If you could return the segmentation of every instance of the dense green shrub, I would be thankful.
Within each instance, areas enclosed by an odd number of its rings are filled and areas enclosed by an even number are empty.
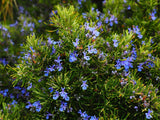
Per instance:
[[[159,49],[160,45],[159,40],[159,19],[157,13],[157,9],[158,2],[154,0],[147,1],[143,0],[137,1],[133,0],[129,1],[113,0],[107,0],[102,2],[103,8],[99,11],[95,3],[93,5],[90,1],[82,0],[78,0],[78,2],[64,1],[68,4],[63,4],[57,5],[50,15],[49,21],[44,24],[45,32],[41,35],[36,29],[24,26],[23,15],[20,15],[19,25],[27,31],[34,31],[26,38],[26,42],[20,47],[21,53],[14,63],[6,66],[1,64],[1,70],[7,69],[8,82],[14,84],[7,89],[8,84],[2,83],[2,89],[0,92],[0,105],[1,107],[0,118],[5,119],[53,119],[57,120],[62,119],[73,120],[71,119],[98,120],[116,119],[125,120],[136,119],[140,120],[149,119],[159,119],[160,113],[159,85],[160,68]],[[42,24],[37,22],[37,18],[30,19],[30,16],[26,22],[30,26],[34,25],[29,21],[34,21],[38,26]],[[54,4],[60,1],[53,2],[51,1],[44,4],[47,5]],[[23,35],[19,34],[19,37],[23,37],[31,33],[29,32]],[[41,3],[45,1],[38,1]]]

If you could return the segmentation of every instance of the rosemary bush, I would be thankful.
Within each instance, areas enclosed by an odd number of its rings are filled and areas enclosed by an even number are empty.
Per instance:
[[[160,119],[160,113],[159,85],[160,77],[160,61],[159,57],[160,47],[159,39],[160,37],[159,30],[160,26],[159,22],[159,18],[157,14],[158,8],[157,9],[158,2],[155,0],[133,0],[129,1],[125,0],[103,0],[101,6],[102,6],[101,11],[99,11],[96,4],[86,0],[78,0],[77,2],[67,1],[67,3],[56,5],[49,17],[49,20],[44,24],[45,28],[44,33],[39,33],[34,28],[32,34],[28,35],[24,44],[19,48],[21,51],[15,63],[13,64],[3,64],[0,68],[3,70],[7,70],[6,73],[11,77],[6,77],[12,85],[5,86],[0,92],[0,97],[1,107],[0,118],[8,120],[11,119],[35,119],[72,120],[82,119],[83,120],[106,120],[111,119],[116,120],[131,120]],[[40,24],[36,21],[39,26]]]

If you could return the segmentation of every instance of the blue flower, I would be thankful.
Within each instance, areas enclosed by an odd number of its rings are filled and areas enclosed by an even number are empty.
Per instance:
[[[51,65],[53,66],[50,66],[50,68],[48,68],[50,72],[55,71],[54,66],[55,68],[55,65]]]
[[[145,113],[147,119],[151,119],[152,118],[151,113],[154,112],[149,109],[148,110],[148,113]]]
[[[129,4],[127,8],[129,11],[131,8],[131,6]]]
[[[10,33],[8,33],[7,36],[9,39],[11,37]]]
[[[152,62],[147,62],[149,63],[145,66],[148,66],[150,68],[154,67],[156,65]]]
[[[87,83],[86,85],[87,79],[86,81],[82,81],[82,85],[81,86],[83,90],[86,90],[88,86]]]
[[[53,92],[53,88],[51,87],[49,89],[51,94]]]
[[[37,112],[40,112],[41,108],[42,108],[40,102],[41,101],[37,101],[32,104],[34,107],[35,107]]]
[[[99,32],[96,30],[95,30],[91,33],[94,35],[96,36],[94,37],[98,37],[100,33],[101,32]]]
[[[49,119],[49,116],[53,116],[51,113],[47,112],[49,114],[46,114],[46,119]]]
[[[17,101],[15,100],[13,100],[11,104],[12,105],[16,106],[14,105],[17,104]]]
[[[90,54],[95,53],[93,54],[97,54],[97,49],[94,49],[92,44],[92,46],[90,46],[88,44],[88,51]]]
[[[138,36],[139,39],[142,39],[143,37],[144,36],[139,33]]]
[[[111,15],[111,17],[109,21],[110,21],[110,26],[113,26],[113,22],[116,24],[118,24],[117,18],[113,15]]]
[[[49,72],[49,68],[45,68],[47,69],[43,72],[46,74],[43,75],[48,76],[50,71]]]
[[[29,104],[25,106],[28,110],[29,108],[33,106],[32,105],[29,101],[28,103]]]
[[[22,88],[18,86],[15,86],[14,89],[16,89],[21,90]]]
[[[89,31],[92,32],[96,30],[96,28],[94,27],[89,27]]]
[[[137,34],[140,34],[140,28],[139,30],[138,26],[134,27],[133,28],[133,32]]]
[[[70,99],[68,95],[67,95],[63,98],[67,101],[69,101],[69,99]]]
[[[82,13],[84,19],[87,18],[87,14],[86,13]]]
[[[121,67],[121,62],[119,58],[116,62],[118,64],[115,65],[116,69],[120,69]]]
[[[103,5],[107,4],[106,3],[106,0],[102,1]]]
[[[60,64],[60,63],[62,60],[61,61],[60,56],[58,56],[57,60],[53,60],[56,62]]]
[[[62,90],[60,93],[61,97],[65,97],[67,93],[63,90],[65,90],[65,88],[61,88]]]
[[[56,51],[57,50],[53,47],[55,46],[52,46],[52,50],[51,55],[53,55]]]
[[[113,26],[113,22],[112,21],[108,24],[111,26]]]
[[[150,42],[153,44],[154,42],[152,38]]]
[[[136,106],[133,108],[137,110],[135,111],[138,111],[138,107]]]
[[[78,0],[78,4],[81,5],[82,4],[81,1],[83,0]]]
[[[136,85],[137,84],[135,80],[133,80],[133,85]]]
[[[89,30],[90,26],[89,28],[89,23],[85,22],[85,24],[84,25],[86,30]]]
[[[91,116],[90,120],[98,120],[98,117],[97,119],[95,115],[93,116]]]
[[[118,42],[115,38],[113,41],[114,42],[113,46],[114,44],[114,47],[118,47]]]
[[[24,29],[22,27],[21,32],[24,32]]]
[[[105,22],[107,24],[109,20],[108,17],[106,17]]]
[[[142,68],[143,63],[141,63],[140,65],[139,63],[138,70],[139,72],[142,71],[143,67]]]
[[[67,107],[67,103],[65,102],[61,102],[60,108],[58,109],[62,112],[65,111]]]
[[[102,22],[101,21],[97,22],[98,29],[99,28],[102,26]]]
[[[88,61],[89,59],[90,61],[90,57],[88,56],[84,56],[84,59]]]
[[[10,97],[12,100],[14,97],[14,96],[11,92]]]
[[[28,91],[25,95],[25,96],[29,96],[29,92]]]
[[[128,28],[128,31],[129,33],[132,32],[131,28]]]
[[[157,17],[155,17],[156,11],[154,10],[153,12],[148,15],[150,15],[152,20],[154,21]]]
[[[56,90],[53,96],[53,99],[56,100],[57,100],[59,96],[59,92],[57,91]]]
[[[110,20],[110,22],[114,20],[115,18],[115,16],[113,15],[111,15]]]
[[[98,14],[99,16],[100,12],[97,8],[96,10],[97,16]]]
[[[136,60],[137,56],[137,53],[135,48],[134,46],[131,52],[132,53],[131,57],[134,59],[132,60]]]
[[[84,59],[88,61],[89,59],[90,61],[90,57],[86,55],[88,53],[84,52],[83,51],[84,57]]]
[[[8,92],[8,89],[4,89],[6,90],[0,91],[1,94],[3,94],[3,96],[7,96]]]
[[[80,39],[76,38],[76,42],[73,42],[74,47],[77,47],[79,43],[78,44],[79,40]]]
[[[6,58],[2,59],[0,57],[0,64],[1,62],[4,66],[5,65],[9,63],[4,59]]]
[[[61,64],[60,64],[57,66],[55,67],[59,70],[57,71],[61,71],[63,68]]]
[[[105,58],[105,56],[103,52],[101,53],[100,53],[98,58],[102,60],[106,59]]]
[[[131,62],[132,62],[132,57],[128,57],[126,60],[122,61],[121,60],[121,65],[123,65],[125,69],[126,72],[128,72],[129,68],[133,68],[133,66]]]
[[[5,89],[4,92],[8,92],[8,89]]]
[[[115,41],[113,45],[115,46],[113,47],[115,47],[119,46],[118,45],[117,41],[116,43]]]
[[[67,113],[68,113],[72,112],[73,108],[71,107],[67,109]]]
[[[41,19],[37,21],[40,23],[43,21]]]
[[[62,96],[64,100],[65,99],[67,101],[69,101],[69,97],[65,91],[64,92],[65,88],[60,88],[63,90],[60,92],[61,98]]]
[[[4,27],[1,29],[4,30],[6,33],[8,30],[8,29]]]
[[[82,112],[80,109],[78,112],[84,120],[88,120],[88,118],[91,117],[87,115],[86,111]]]
[[[29,84],[31,85],[27,87],[27,90],[30,90],[32,87],[32,83]]]
[[[69,62],[73,62],[77,60],[76,55],[73,53],[72,52],[69,56]]]
[[[23,13],[24,9],[21,5],[19,8],[19,13]]]
[[[94,11],[94,9],[96,8],[92,7],[91,10]]]
[[[114,21],[115,24],[118,24],[117,18],[115,18]]]
[[[46,38],[48,39],[48,43],[50,46],[53,42],[51,38],[50,37]]]

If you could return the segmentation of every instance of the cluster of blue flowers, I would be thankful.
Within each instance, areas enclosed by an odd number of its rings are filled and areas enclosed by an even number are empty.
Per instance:
[[[63,68],[61,63],[62,59],[61,61],[60,56],[58,56],[58,57],[55,61],[54,59],[55,63],[59,64],[57,65],[53,64],[55,65],[50,65],[50,66],[49,68],[48,66],[44,72],[45,74],[43,75],[48,76],[50,74],[48,73],[55,71],[56,68],[58,71],[61,71]]]
[[[132,61],[133,60],[129,57],[127,58],[123,61],[119,61],[121,60],[119,58],[116,62],[118,63],[114,66],[118,69],[120,69],[122,65],[123,67],[124,65],[125,71],[127,71],[128,73],[129,68],[133,68]]]
[[[90,116],[85,112],[87,111],[82,112],[80,109],[78,112],[83,120],[98,120],[100,118],[98,118],[94,115],[95,116]]]
[[[136,50],[133,46],[131,53],[131,57],[130,57],[125,58],[124,56],[123,61],[119,61],[121,60],[119,58],[116,62],[116,66],[115,64],[116,69],[121,69],[121,66],[124,66],[126,72],[130,71],[129,70],[129,68],[133,68],[133,63],[135,59],[136,61],[137,55]],[[124,54],[125,56],[125,53]]]
[[[16,98],[18,99],[20,97],[25,97],[29,96],[29,92],[26,91],[26,89],[18,86],[15,86],[14,89],[15,93],[16,91]],[[5,97],[9,97],[8,96],[12,99],[15,98],[15,95],[14,97],[13,93],[9,93],[9,90],[7,89],[3,90],[1,90],[0,93],[1,94]]]
[[[143,35],[141,33],[139,28],[137,27],[139,26],[133,26],[133,30],[130,28],[127,29],[129,30],[127,31],[132,32],[138,35],[137,37],[140,39],[144,38],[143,37]]]
[[[19,102],[19,99],[22,99],[20,98],[28,100],[30,96],[29,97],[30,93],[28,92],[27,91],[25,88],[17,86],[15,86],[12,91],[12,92],[13,93],[9,93],[11,92],[9,89],[5,89],[0,91],[0,94],[7,98],[13,99],[12,100],[12,102],[10,103],[8,103],[8,108],[10,111],[12,105],[13,106],[15,107],[16,104],[18,104],[17,99]]]
[[[10,33],[7,28],[0,24],[0,29],[3,35],[3,37],[7,37],[9,40],[11,37]],[[11,41],[11,43],[12,43],[12,42]]]
[[[7,96],[9,90],[7,89],[3,90],[1,90],[0,93],[1,94],[4,96]]]
[[[57,91],[55,91],[53,95],[53,99],[56,100],[59,98],[60,95],[65,101],[69,101],[70,99],[67,92],[63,91],[65,90],[65,88],[61,88],[62,91],[61,92]],[[69,108],[67,105],[67,102],[61,101],[61,105],[60,106],[59,111],[63,112],[67,110],[67,113],[72,112],[72,107]],[[52,88],[48,88],[50,89],[50,93],[52,93],[53,92],[53,88],[51,87]]]
[[[40,101],[35,101],[32,105],[29,101],[28,104],[27,106],[26,104],[26,108],[29,109],[29,107],[31,111],[34,111],[34,107],[36,111],[39,112],[40,112],[40,111],[42,107],[40,103]]]
[[[141,72],[143,68],[143,65],[145,65],[149,68],[153,68],[155,65],[149,58],[147,61],[141,63],[136,67],[138,67],[138,71]]]
[[[69,94],[64,91],[66,89],[64,88],[60,88],[63,90],[61,92],[55,91],[54,96],[53,94],[53,99],[56,100],[59,98],[60,95],[64,100],[69,101],[69,96],[66,94]]]
[[[106,17],[105,22],[107,25],[109,23],[110,26],[113,26],[113,23],[118,24],[118,20],[117,19],[114,15],[110,15],[111,17],[110,18]],[[110,12],[109,11],[109,13],[110,13]]]
[[[91,46],[88,45],[88,53],[93,54],[97,54],[97,49],[93,48],[93,45]]]
[[[29,92],[25,89],[27,88],[16,86],[14,88],[17,92],[16,96],[17,94],[16,98],[18,99],[19,97],[23,97],[27,99],[28,99],[29,98],[30,92]],[[27,97],[28,97],[28,98],[27,98]]]
[[[93,27],[91,27],[90,28],[89,23],[86,23],[84,24],[86,31],[90,31],[86,34],[86,37],[96,39],[100,34],[101,33],[97,31],[98,26],[97,28],[97,26]]]

